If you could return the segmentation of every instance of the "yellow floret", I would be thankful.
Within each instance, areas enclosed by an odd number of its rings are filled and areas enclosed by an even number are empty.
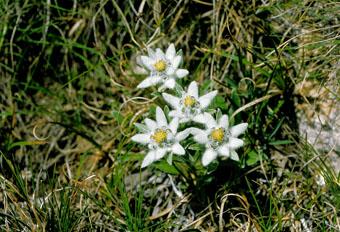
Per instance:
[[[218,142],[222,142],[224,138],[224,132],[223,128],[217,128],[219,129],[214,129],[211,133],[211,138],[214,140]]]
[[[186,107],[191,107],[196,103],[196,99],[194,97],[190,96],[187,96],[185,97],[183,102]]]
[[[165,71],[167,67],[167,66],[166,62],[163,60],[158,60],[154,65],[154,69],[155,67],[156,71],[161,72]]]
[[[159,144],[163,143],[167,138],[167,131],[161,129],[157,129],[153,135],[151,135],[151,138],[156,142]]]

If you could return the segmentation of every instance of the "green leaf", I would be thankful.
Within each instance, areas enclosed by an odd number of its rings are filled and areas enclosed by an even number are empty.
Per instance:
[[[155,117],[156,113],[156,106],[155,105],[151,105],[149,109],[149,114],[151,117]]]
[[[237,89],[235,88],[234,87],[231,93],[231,99],[236,106],[239,107],[241,106],[241,100],[237,92]]]
[[[112,111],[112,115],[114,118],[118,123],[119,124],[121,124],[124,119],[124,118],[120,113],[119,111],[114,111],[116,110]]]
[[[211,84],[211,80],[206,80],[202,83],[201,83],[200,87],[199,87],[201,95],[205,95],[203,93],[209,92],[209,87]]]
[[[195,143],[190,145],[186,148],[190,150],[198,151],[202,150],[202,146],[199,144]]]
[[[283,145],[295,143],[293,141],[289,140],[275,140],[277,141],[272,141],[268,143],[271,145]]]
[[[9,145],[8,150],[10,150],[15,147],[20,146],[27,146],[40,145],[48,143],[49,142],[45,141],[36,140],[34,141],[21,141],[15,142]]]
[[[278,131],[282,124],[285,119],[286,118],[282,118],[277,124],[271,135],[269,136],[269,140],[275,136],[275,135]]]
[[[131,161],[129,162],[136,161],[142,161],[145,157],[145,155],[138,153],[127,153],[123,156],[122,157],[122,161],[126,162],[127,161]]]
[[[254,150],[250,151],[247,155],[247,158],[246,163],[248,166],[252,166],[253,165],[259,161],[259,154]]]
[[[169,110],[169,108],[166,104],[163,109],[164,114],[167,116],[169,115],[170,108]],[[169,118],[168,119],[169,121]]]
[[[167,161],[162,160],[158,162],[153,164],[154,167],[165,173],[174,175],[178,175],[179,173],[174,166],[170,165],[169,165]]]
[[[210,108],[220,108],[221,110],[225,110],[227,109],[227,105],[224,98],[221,96],[216,96],[213,101]]]
[[[207,173],[210,174],[217,170],[218,166],[219,166],[219,162],[216,160],[212,161],[206,168],[207,169]]]
[[[159,98],[163,98],[162,97],[161,93],[157,91],[158,92],[155,92],[151,93],[151,96]]]

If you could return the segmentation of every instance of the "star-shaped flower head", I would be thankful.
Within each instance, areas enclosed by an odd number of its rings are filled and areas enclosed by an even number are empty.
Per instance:
[[[228,115],[222,115],[218,122],[210,114],[205,112],[202,116],[197,117],[197,121],[206,125],[206,129],[202,130],[197,128],[192,128],[192,132],[194,136],[195,141],[206,146],[206,149],[203,155],[202,160],[202,165],[206,166],[220,155],[226,157],[230,157],[230,158],[238,161],[239,158],[235,150],[243,146],[244,142],[240,139],[236,138],[245,131],[248,125],[247,123],[242,123],[235,126],[229,128]]]
[[[155,51],[150,48],[148,50],[148,56],[141,56],[141,61],[143,65],[149,72],[149,76],[140,83],[136,88],[146,88],[151,86],[160,84],[162,89],[167,89],[165,88],[173,89],[176,83],[176,79],[185,77],[189,73],[188,70],[178,68],[181,62],[182,58],[181,56],[176,54],[176,50],[175,49],[174,44],[170,44],[165,54],[161,49],[157,48]]]
[[[149,151],[144,159],[142,163],[142,168],[147,166],[153,162],[158,160],[162,158],[169,152],[179,155],[184,155],[185,151],[179,142],[186,138],[191,131],[187,130],[181,132],[177,132],[177,130],[179,123],[177,118],[175,118],[169,123],[168,123],[165,115],[161,108],[157,106],[156,111],[156,121],[146,118],[145,121],[146,126],[144,131],[140,134],[134,135],[131,139],[135,142],[147,145],[149,149]]]
[[[162,94],[164,99],[174,110],[170,111],[169,115],[172,117],[176,117],[179,118],[179,123],[183,123],[187,122],[191,120],[196,121],[196,117],[200,117],[204,111],[209,105],[213,99],[217,94],[216,90],[208,93],[200,97],[199,97],[198,93],[198,89],[197,82],[192,81],[189,86],[187,92],[183,92],[181,97],[176,97],[172,95],[165,93]]]

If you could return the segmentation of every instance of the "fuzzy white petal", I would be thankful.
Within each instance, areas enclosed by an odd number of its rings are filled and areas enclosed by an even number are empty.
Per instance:
[[[150,142],[150,135],[148,134],[137,134],[132,137],[131,138],[132,141],[143,144],[146,144]]]
[[[140,75],[147,75],[149,74],[149,70],[144,67],[144,65],[138,65],[134,67],[133,70],[134,73]]]
[[[202,162],[203,166],[207,166],[210,163],[215,159],[216,159],[217,155],[217,152],[212,149],[207,149],[204,153],[202,158]]]
[[[174,88],[176,83],[174,79],[171,78],[171,79],[166,80],[163,85],[165,88],[172,89]]]
[[[199,114],[195,116],[192,120],[196,122],[204,124],[202,123],[206,123],[206,116],[205,118],[204,114]]]
[[[180,98],[178,98],[172,95],[165,93],[162,94],[162,95],[164,99],[171,107],[175,109],[179,108]]]
[[[189,73],[189,71],[185,69],[177,69],[176,71],[176,75],[178,78],[182,78],[188,75]]]
[[[220,119],[219,120],[219,127],[228,128],[229,124],[228,117],[227,115],[222,115]]]
[[[153,61],[152,59],[147,56],[141,56],[141,61],[144,66],[151,71],[152,70],[154,69],[152,65]]]
[[[241,139],[230,137],[229,140],[228,145],[230,148],[230,149],[234,150],[239,148],[243,146],[244,144],[244,143]]]
[[[201,130],[200,131],[196,130],[197,131],[192,130],[192,131],[194,135],[194,139],[197,143],[202,144],[207,144],[209,142],[208,135],[205,131]]]
[[[192,96],[197,99],[198,97],[198,87],[197,82],[193,81],[189,84],[188,89],[188,91],[187,92],[189,96]]]
[[[179,155],[183,155],[185,154],[185,150],[184,149],[179,143],[175,143],[172,147],[172,149],[171,147],[173,153]]]
[[[210,92],[200,97],[199,100],[200,103],[202,108],[204,108],[208,107],[211,102],[216,95],[217,95],[217,91],[216,90],[211,92]]]
[[[156,155],[155,151],[149,151],[147,155],[145,157],[142,163],[142,166],[141,167],[143,168],[151,164],[151,163],[155,161]]]
[[[199,133],[205,133],[205,130],[200,129],[195,127],[189,127],[191,128],[187,128],[189,129],[191,134],[194,135],[198,134]]]
[[[233,126],[230,130],[232,138],[233,137],[237,137],[241,134],[244,133],[247,128],[248,124],[249,123],[242,123],[240,124],[239,124],[235,126]]]
[[[159,48],[157,48],[156,51],[155,56],[156,54],[156,59],[159,60],[160,59],[164,59],[165,55],[163,51]]]
[[[155,59],[156,58],[156,54],[154,50],[150,48],[147,48],[148,54],[151,59]]]
[[[228,157],[230,156],[230,150],[228,145],[226,144],[223,145],[218,148],[218,150],[219,154],[223,156]]]
[[[232,160],[239,161],[239,157],[237,153],[235,151],[231,151],[230,153],[230,157]]]
[[[158,148],[160,149],[156,149],[155,152],[155,161],[156,161],[164,157],[167,151],[167,149],[163,148]]]
[[[155,121],[148,118],[147,117],[144,121],[147,126],[148,127],[150,131],[154,131],[157,127],[157,123]]]
[[[151,86],[154,85],[154,84],[151,78],[149,77],[145,79],[140,83],[138,84],[137,88],[146,88]]]
[[[169,125],[169,127],[172,133],[175,134],[177,133],[177,129],[179,124],[179,120],[178,118],[174,118],[174,120],[173,118]]]
[[[215,120],[212,115],[206,112],[202,113],[204,114],[200,114],[194,117],[193,120],[193,121],[204,124],[208,127],[206,128],[212,128],[217,126],[217,124]]]
[[[194,136],[194,140],[199,143],[201,144],[205,144],[209,141],[208,137],[208,133],[204,130],[198,129],[200,128],[192,127],[190,128],[189,129],[191,134]]]
[[[199,123],[203,123],[201,124],[205,123],[205,119],[204,114],[198,114],[200,115],[196,115],[193,119],[193,121]]]
[[[173,118],[175,117],[180,118],[184,117],[183,113],[177,110],[173,110],[169,112],[169,116]]]
[[[177,69],[182,59],[182,57],[180,56],[176,56],[171,60],[172,66],[174,69]]]
[[[176,141],[180,142],[181,141],[185,139],[190,135],[191,131],[191,129],[189,128],[187,129],[185,129],[185,130],[178,133],[177,133],[175,137]]]
[[[141,55],[137,55],[139,56],[136,56],[136,64],[139,66],[144,66],[144,65],[141,59]]]
[[[157,107],[156,110],[156,120],[158,127],[168,126],[166,125],[168,125],[167,120],[163,111],[160,107]]]
[[[161,81],[161,78],[157,76],[150,76],[148,77],[141,82],[137,87],[138,88],[146,88],[151,86],[154,85],[159,84],[157,83]]]
[[[166,73],[167,76],[173,76],[175,73],[176,70],[178,70],[173,67],[171,66],[167,68]]]
[[[165,55],[167,56],[165,57],[169,60],[172,60],[176,54],[176,52],[175,47],[173,43],[171,43],[168,48]]]
[[[179,123],[186,123],[190,121],[190,119],[183,116],[182,116],[179,121]]]

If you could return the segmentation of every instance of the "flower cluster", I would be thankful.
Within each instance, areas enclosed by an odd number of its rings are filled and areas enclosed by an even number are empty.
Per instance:
[[[142,64],[149,72],[149,76],[136,87],[139,88],[145,88],[149,87],[153,85],[157,85],[161,84],[161,89],[173,89],[175,86],[177,78],[183,78],[189,74],[188,70],[184,69],[180,69],[178,68],[182,60],[181,56],[176,54],[176,51],[174,45],[175,44],[171,44],[167,50],[165,54],[161,49],[157,48],[155,51],[150,48],[148,50],[148,56],[141,56],[141,60]]]
[[[169,123],[163,111],[160,107],[156,107],[156,121],[148,118],[144,119],[145,125],[140,134],[134,135],[131,139],[135,142],[147,145],[149,150],[142,163],[142,168],[162,158],[168,153],[178,155],[185,155],[186,151],[181,144],[191,134],[196,142],[205,146],[205,150],[202,157],[202,165],[206,166],[219,156],[228,157],[238,162],[239,158],[235,150],[243,146],[244,142],[237,137],[246,131],[248,123],[243,123],[229,128],[229,121],[227,115],[223,115],[216,120],[207,110],[212,101],[217,94],[216,90],[199,96],[198,83],[193,80],[189,85],[186,91],[182,91],[176,96],[166,93],[161,93],[164,99],[172,109],[169,113],[170,121]],[[183,78],[190,73],[185,69],[179,69],[182,57],[176,53],[175,47],[172,43],[165,53],[157,47],[156,51],[148,48],[148,56],[141,56],[141,60],[143,65],[150,75],[136,87],[143,88],[159,84],[162,89],[174,89],[176,84],[176,79]],[[178,128],[180,124],[185,125],[186,129],[178,132]],[[187,127],[188,123],[195,126]]]

